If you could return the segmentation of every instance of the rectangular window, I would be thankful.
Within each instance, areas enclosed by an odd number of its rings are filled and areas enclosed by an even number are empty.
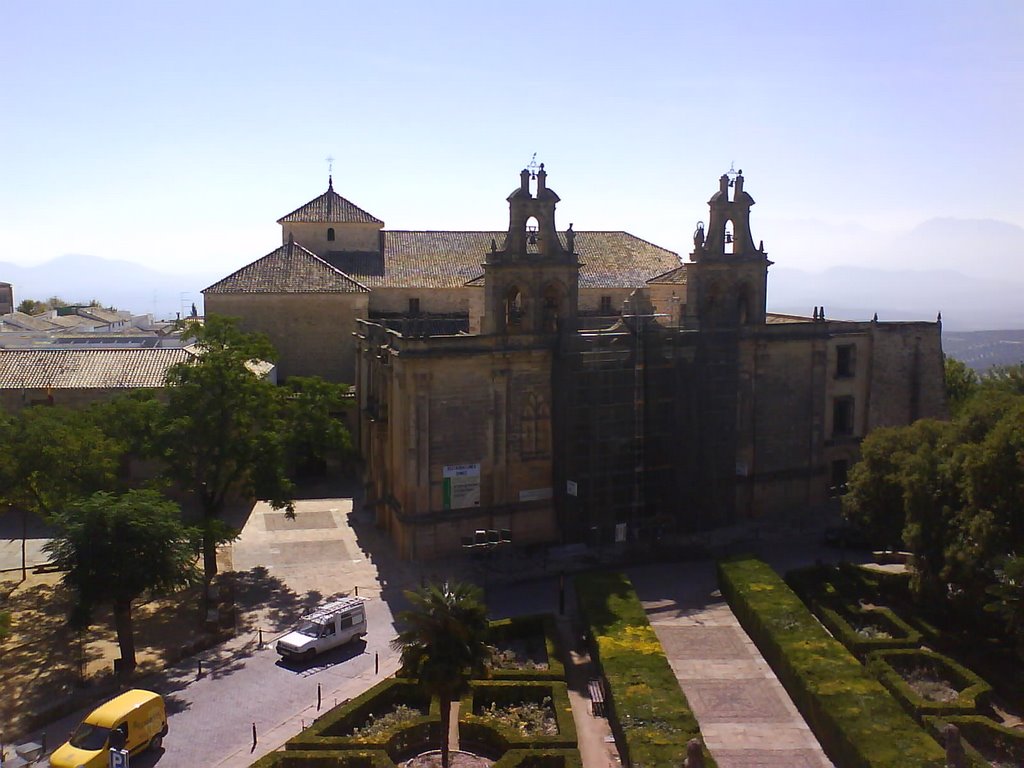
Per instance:
[[[416,316],[420,314],[420,302],[419,298],[410,298],[408,301],[408,313],[413,316]]]
[[[835,373],[836,377],[851,377],[855,375],[855,359],[856,347],[852,344],[842,345],[837,347],[836,369]]]
[[[602,315],[607,316],[612,314],[612,300],[611,296],[601,296],[600,299],[599,313]]]
[[[833,402],[833,429],[832,431],[834,436],[845,436],[852,435],[854,431],[854,398],[847,396],[835,398]]]

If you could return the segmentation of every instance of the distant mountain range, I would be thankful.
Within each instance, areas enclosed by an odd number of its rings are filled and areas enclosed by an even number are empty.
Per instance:
[[[226,275],[222,273],[173,274],[160,272],[132,262],[112,260],[83,255],[66,255],[39,265],[26,267],[0,262],[0,280],[13,285],[15,305],[25,299],[43,300],[56,296],[70,303],[85,302],[95,299],[103,305],[140,314],[152,313],[156,319],[173,319],[179,311],[182,316],[189,315],[193,301],[202,312],[202,290]]]
[[[768,306],[771,311],[810,315],[816,306],[824,306],[827,318],[869,320],[876,312],[882,321],[933,320],[942,312],[944,332],[1024,328],[1024,228],[996,220],[931,219],[905,233],[883,234],[854,224],[832,225],[814,221],[764,221],[769,257],[777,262],[769,271]],[[138,264],[81,255],[67,255],[37,266],[26,267],[0,262],[0,281],[13,283],[16,303],[24,298],[45,299],[55,295],[69,301],[97,300],[102,304],[167,318],[189,313],[193,301],[202,312],[201,290],[229,274],[231,270],[189,274],[163,273]],[[816,263],[821,254],[828,254],[829,263],[848,263],[819,272],[805,267]]]
[[[976,371],[983,372],[994,366],[1016,365],[1024,364],[1024,330],[1001,330],[997,331],[981,331],[961,333],[943,332],[943,349],[946,354],[965,363]]]

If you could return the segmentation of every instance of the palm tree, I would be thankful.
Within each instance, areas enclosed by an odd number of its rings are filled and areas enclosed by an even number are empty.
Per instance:
[[[473,585],[462,583],[432,585],[404,593],[412,607],[400,613],[398,619],[405,627],[392,642],[393,649],[399,652],[402,666],[400,675],[418,678],[421,685],[429,694],[438,696],[441,710],[441,755],[443,768],[449,767],[449,734],[452,702],[464,691],[469,679],[484,672],[491,655],[491,649],[486,642],[488,623],[480,589]]]

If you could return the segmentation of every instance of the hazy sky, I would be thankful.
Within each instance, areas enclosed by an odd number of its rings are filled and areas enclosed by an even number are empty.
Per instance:
[[[508,194],[518,183],[518,173],[536,152],[560,198],[558,228],[622,229],[685,254],[720,175],[735,162],[756,201],[752,230],[782,265],[787,229],[807,220],[895,231],[933,217],[992,218],[1023,226],[1024,4],[1021,0],[730,2],[341,2],[133,2],[5,0],[0,31],[0,80],[5,106],[0,131],[0,260],[29,266],[69,252],[132,260],[170,271],[233,270],[277,247],[279,218],[326,189],[328,156],[334,156],[335,190],[397,229],[505,229]],[[831,263],[824,247],[818,265]]]

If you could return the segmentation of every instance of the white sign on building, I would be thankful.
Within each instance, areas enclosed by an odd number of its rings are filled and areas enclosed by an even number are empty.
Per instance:
[[[458,509],[476,507],[480,507],[480,463],[469,464],[443,465],[443,509]]]

